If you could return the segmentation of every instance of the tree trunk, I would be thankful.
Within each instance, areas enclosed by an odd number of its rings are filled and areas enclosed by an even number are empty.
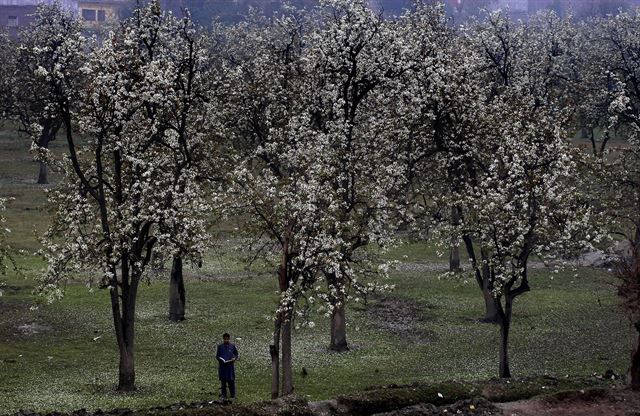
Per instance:
[[[281,342],[281,348],[282,354],[281,358],[282,374],[282,385],[281,392],[283,396],[292,394],[294,389],[293,384],[292,357],[292,312],[288,312],[284,314],[284,318],[282,323]]]
[[[272,396],[277,394],[277,384],[279,375],[281,378],[280,395],[290,395],[293,391],[292,350],[292,324],[294,303],[289,305],[280,305],[280,311],[276,323],[276,330],[274,333],[274,344],[272,351]],[[290,281],[289,237],[290,233],[288,229],[287,235],[283,240],[281,263],[278,275],[279,288],[282,295],[289,287]],[[274,352],[277,358],[278,346],[281,354],[280,360],[281,368],[280,374],[277,374],[277,359],[274,359]]]
[[[119,365],[119,374],[118,391],[135,391],[134,341],[135,327],[135,310],[137,295],[137,290],[140,276],[130,276],[128,260],[128,254],[124,254],[122,258],[121,272],[122,271],[120,283],[118,283],[116,277],[110,289],[112,312],[114,323],[114,327],[120,356]],[[118,294],[120,288],[122,291],[122,296]],[[112,272],[115,274],[115,267]]]
[[[37,143],[40,148],[48,149],[51,141],[55,140],[56,135],[61,125],[60,121],[51,119],[49,119],[42,122],[41,125],[42,129]],[[40,184],[48,184],[48,168],[46,162],[40,161],[39,164],[39,171],[37,183]]]
[[[123,290],[123,299],[122,304],[123,312],[121,316],[118,305],[113,303],[114,293],[117,298],[117,291],[112,290],[112,308],[114,311],[114,321],[120,357],[119,362],[119,374],[118,391],[135,391],[135,385],[134,347],[134,316],[135,304],[131,304],[131,302],[129,290]]]
[[[185,318],[185,290],[183,276],[183,264],[181,256],[175,256],[173,259],[173,263],[170,277],[169,300],[169,319],[174,322],[183,321]]]
[[[587,127],[581,127],[580,131],[581,139],[588,139],[589,137],[589,135]]]
[[[490,272],[489,267],[485,265],[482,272],[482,290],[485,303],[485,317],[480,321],[488,323],[498,323],[500,319],[497,302],[492,293],[490,285]]]
[[[493,323],[498,323],[498,314],[497,307],[490,288],[490,271],[488,265],[484,264],[480,267],[475,254],[473,243],[470,236],[464,234],[462,237],[468,255],[475,273],[474,274],[478,285],[483,294],[485,302],[485,316],[481,320],[482,322]],[[483,257],[483,261],[486,253],[481,253]]]
[[[500,336],[501,340],[500,345],[500,355],[499,376],[502,378],[510,378],[511,374],[509,365],[508,342],[511,319],[512,303],[513,299],[507,294],[505,301],[505,307],[503,312],[499,307],[500,313],[499,312],[500,318],[499,322],[500,326]],[[493,303],[500,302],[498,301]]]
[[[496,305],[496,302],[489,288],[485,286],[482,290],[485,303],[485,316],[481,320],[482,322],[489,323],[494,323],[494,324],[499,322],[499,318],[498,309]]]
[[[280,356],[279,358],[280,350],[281,322],[280,316],[278,316],[275,323],[273,344],[270,345],[271,367],[272,374],[271,389],[271,398],[274,399],[279,397],[280,387]]]
[[[335,304],[332,312],[331,327],[331,339],[329,349],[338,352],[344,352],[349,350],[346,335],[346,309],[344,300],[340,299]]]
[[[449,267],[449,271],[452,272],[461,272],[459,246],[452,242],[451,249],[450,248]]]
[[[635,352],[632,357],[632,362],[630,370],[631,384],[632,390],[636,391],[640,391],[640,320],[635,325],[636,329],[638,333],[638,339]]]
[[[271,398],[273,399],[293,393],[292,346],[292,330],[291,313],[281,312],[276,320],[274,332],[274,338],[273,343],[270,347],[271,365],[272,376],[271,383]]]
[[[135,371],[134,362],[133,345],[131,345],[130,348],[120,349],[119,376],[118,391],[135,391]]]
[[[48,168],[46,163],[42,161],[39,161],[39,171],[37,183],[40,184],[47,184],[49,183],[48,178]]]
[[[461,271],[460,262],[460,258],[459,245],[457,239],[452,239],[451,244],[449,262],[449,272],[457,272]],[[451,213],[451,222],[453,226],[458,226],[460,222],[460,215],[459,210],[452,206]]]

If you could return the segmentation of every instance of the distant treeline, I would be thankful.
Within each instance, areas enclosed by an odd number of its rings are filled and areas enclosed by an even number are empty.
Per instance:
[[[609,14],[615,14],[620,10],[627,10],[631,8],[640,6],[640,0],[534,0],[523,1],[507,0],[422,0],[428,4],[443,2],[447,13],[458,21],[482,14],[483,9],[492,10],[499,8],[509,8],[512,14],[520,18],[526,18],[530,15],[544,9],[552,10],[563,17],[570,14],[580,19],[596,16],[605,16]],[[209,26],[214,19],[227,23],[235,23],[244,19],[252,8],[269,15],[281,10],[285,3],[289,4],[298,8],[308,8],[318,4],[319,0],[290,0],[286,3],[282,0],[162,0],[163,7],[179,15],[185,8],[189,9],[194,21],[201,25]],[[397,15],[412,6],[413,0],[369,0],[370,6],[386,15]],[[126,17],[134,9],[139,0],[130,0],[130,4],[123,13]]]

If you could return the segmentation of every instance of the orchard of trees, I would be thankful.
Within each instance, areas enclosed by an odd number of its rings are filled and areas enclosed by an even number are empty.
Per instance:
[[[281,297],[274,315],[271,395],[275,397],[293,392],[292,345],[294,323],[314,327],[311,316],[321,310],[331,321],[328,348],[339,352],[348,349],[346,304],[392,288],[384,283],[390,267],[374,255],[395,243],[400,229],[438,242],[452,252],[452,268],[470,271],[485,302],[484,320],[499,325],[499,377],[510,377],[508,346],[515,299],[536,287],[527,273],[531,259],[563,259],[622,240],[627,248],[617,259],[620,295],[640,337],[640,10],[580,22],[545,11],[523,24],[496,10],[457,28],[450,24],[443,6],[418,2],[398,17],[383,16],[370,9],[364,0],[325,0],[310,12],[289,8],[269,18],[254,13],[236,25],[215,25],[208,32],[196,27],[186,10],[181,18],[166,12],[153,0],[137,9],[102,40],[84,37],[79,20],[58,6],[40,6],[34,23],[16,40],[0,36],[0,100],[3,114],[33,140],[32,151],[41,164],[38,181],[46,184],[48,168],[60,173],[61,180],[48,194],[55,213],[43,240],[48,266],[38,290],[49,302],[63,296],[64,283],[80,273],[108,292],[120,359],[118,389],[127,391],[135,389],[135,315],[138,290],[156,263],[171,262],[169,316],[174,320],[184,319],[185,288],[182,279],[183,262],[200,263],[211,245],[210,232],[222,218],[235,218],[257,254],[277,261],[276,283]],[[68,146],[63,158],[52,157],[47,144],[59,136]],[[640,348],[631,363],[632,386],[640,390]],[[4,269],[9,252],[0,247],[0,269]],[[571,139],[584,134],[586,142]]]

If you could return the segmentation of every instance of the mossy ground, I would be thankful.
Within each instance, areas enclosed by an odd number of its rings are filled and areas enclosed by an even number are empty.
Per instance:
[[[190,269],[187,290],[187,321],[177,324],[167,322],[168,271],[158,272],[155,280],[141,287],[136,322],[136,362],[138,391],[126,395],[114,391],[117,375],[117,349],[114,339],[107,293],[97,289],[91,292],[81,282],[68,285],[64,300],[32,310],[34,280],[44,265],[33,253],[38,247],[33,230],[43,231],[48,219],[42,187],[32,184],[38,169],[30,160],[27,141],[0,131],[0,197],[14,197],[7,214],[13,247],[25,251],[16,258],[24,274],[10,273],[2,279],[9,285],[0,301],[0,415],[27,408],[42,411],[125,407],[141,409],[178,402],[209,401],[218,395],[213,352],[222,332],[232,332],[242,357],[237,366],[240,405],[268,398],[270,374],[268,348],[273,323],[268,320],[277,304],[276,280],[266,267],[246,271],[240,257],[229,253],[211,253],[202,269]],[[398,285],[396,291],[386,296],[410,302],[419,318],[412,324],[418,333],[429,334],[429,342],[419,343],[396,334],[376,320],[369,307],[353,303],[348,310],[350,351],[343,354],[328,353],[328,322],[321,316],[314,317],[317,327],[294,332],[294,361],[296,393],[313,401],[358,392],[375,385],[440,382],[453,379],[465,382],[491,378],[497,374],[498,328],[476,322],[482,314],[483,301],[474,282],[467,278],[441,279],[438,272],[393,272],[389,283]],[[583,269],[555,274],[541,268],[532,272],[532,291],[516,299],[511,340],[512,373],[518,376],[552,375],[582,377],[612,369],[618,374],[626,371],[631,347],[630,326],[620,309],[607,271]],[[412,242],[397,247],[385,256],[405,262],[441,262],[430,245]]]

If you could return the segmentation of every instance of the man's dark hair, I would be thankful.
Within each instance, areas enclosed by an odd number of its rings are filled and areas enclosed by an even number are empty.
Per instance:
[[[224,338],[222,339],[226,338],[230,338],[230,334],[228,333],[224,333],[222,337]]]

